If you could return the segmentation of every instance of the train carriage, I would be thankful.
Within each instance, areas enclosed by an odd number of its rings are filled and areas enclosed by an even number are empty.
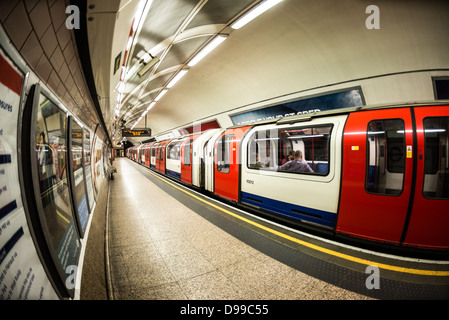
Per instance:
[[[151,163],[151,149],[152,145],[156,142],[152,142],[145,144],[144,149],[143,148],[145,160],[144,164],[146,167],[150,167]]]
[[[307,116],[294,116],[275,121],[246,126],[208,130],[201,133],[153,143],[148,147],[151,160],[143,163],[154,170],[233,203],[255,209],[262,213],[269,213],[318,229],[331,231],[337,238],[346,237],[374,242],[391,244],[397,247],[417,247],[426,249],[449,250],[449,106],[408,105],[398,106],[367,107],[323,112]],[[139,162],[138,147],[131,147],[127,153],[129,158]]]
[[[422,247],[449,248],[449,186],[448,143],[449,107],[431,107],[419,106],[367,111],[350,114],[344,135],[343,178],[339,219],[336,232],[378,241]]]
[[[243,127],[231,128],[221,133],[216,139],[214,147],[214,159],[213,184],[214,188],[213,191],[215,195],[222,197],[235,202],[238,202],[239,198],[239,186],[241,157],[240,156],[240,148],[241,142],[246,132],[252,127],[248,126]]]
[[[155,170],[161,173],[165,174],[166,172],[166,146],[171,141],[167,139],[167,140],[160,141],[159,143],[155,144],[156,148],[156,149]]]
[[[187,138],[183,136],[182,138],[174,139],[167,143],[166,150],[166,174],[174,178],[181,180],[181,147],[183,143]]]
[[[222,129],[211,129],[204,132],[198,137],[194,140],[192,147],[192,186],[204,189],[205,187],[206,174],[205,173],[206,169],[205,169],[207,149],[207,145],[210,139],[215,135],[222,131]]]
[[[346,116],[340,116],[329,118],[320,118],[309,121],[290,124],[277,123],[254,127],[243,141],[242,152],[241,202],[245,204],[290,218],[331,228],[335,227],[337,216],[340,181],[341,151],[341,138]],[[294,159],[287,162],[288,155],[291,150],[293,154],[301,154],[301,161],[306,163],[310,171],[302,170],[298,168],[288,168],[287,163],[293,163]]]

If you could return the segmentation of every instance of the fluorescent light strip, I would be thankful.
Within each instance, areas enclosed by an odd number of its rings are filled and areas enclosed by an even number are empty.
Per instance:
[[[222,36],[218,36],[215,38],[198,53],[188,64],[189,68],[194,66],[219,45],[225,40],[227,39],[226,37]]]
[[[153,108],[156,103],[157,102],[154,102],[150,103],[151,104],[147,107],[146,111],[148,111],[152,108]]]
[[[131,35],[128,39],[127,45],[126,47],[126,51],[130,51],[128,50],[130,49],[133,42],[133,38]]]
[[[262,2],[262,3],[251,10],[239,19],[233,24],[232,23],[231,28],[235,29],[239,29],[269,9],[277,4],[283,0],[269,0]]]
[[[154,100],[155,102],[160,100],[167,92],[169,90],[163,89],[165,90],[162,90]]]
[[[187,69],[183,69],[185,70],[181,70],[167,85],[167,88],[171,88],[185,75],[188,71]]]

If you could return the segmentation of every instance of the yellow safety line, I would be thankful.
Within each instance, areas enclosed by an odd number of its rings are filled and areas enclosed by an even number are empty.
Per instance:
[[[68,224],[70,223],[70,220],[69,220],[61,213],[57,210],[56,211],[57,215],[62,219]]]
[[[375,265],[382,269],[405,273],[432,276],[449,276],[449,271],[424,270],[394,266],[380,263],[355,257],[318,246],[296,238],[280,232],[238,215],[228,210],[199,197],[184,189],[162,178],[147,168],[141,167],[162,181],[198,200],[229,215],[241,220],[256,227],[280,237],[285,239],[315,250],[347,260],[361,264],[368,265]]]

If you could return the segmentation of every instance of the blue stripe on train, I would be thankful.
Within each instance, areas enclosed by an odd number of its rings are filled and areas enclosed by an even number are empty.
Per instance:
[[[180,173],[166,169],[166,174],[170,175],[170,176],[175,178],[177,179],[181,179],[181,173]]]
[[[337,215],[334,213],[315,209],[292,204],[268,198],[245,192],[241,192],[241,202],[252,205],[273,213],[282,215],[297,220],[302,220],[311,222],[333,228],[335,227]]]

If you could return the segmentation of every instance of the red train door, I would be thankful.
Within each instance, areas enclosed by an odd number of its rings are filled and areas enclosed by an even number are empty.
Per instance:
[[[399,243],[406,223],[412,188],[413,164],[413,126],[410,108],[396,108],[379,110],[356,112],[349,115],[344,132],[343,143],[343,165],[341,195],[339,213],[336,231],[342,233],[374,240]]]
[[[169,140],[165,140],[165,141],[160,142],[157,147],[156,158],[156,170],[160,172],[165,174],[165,148]]]
[[[197,137],[201,136],[199,135],[193,135],[184,141],[181,147],[181,181],[186,182],[184,183],[192,184],[192,151],[193,143]]]
[[[415,112],[418,152],[415,195],[413,203],[413,207],[404,241],[405,244],[446,249],[449,247],[449,106],[440,106],[436,107],[415,107]]]
[[[145,166],[149,168],[150,166],[150,164],[151,148],[154,143],[150,143],[146,145],[145,150]]]
[[[214,186],[215,194],[220,196],[237,202],[239,199],[239,186],[240,164],[240,143],[244,135],[251,126],[247,126],[245,127],[228,129],[223,132],[215,142],[215,156],[214,173],[215,177],[214,181],[215,185]]]

